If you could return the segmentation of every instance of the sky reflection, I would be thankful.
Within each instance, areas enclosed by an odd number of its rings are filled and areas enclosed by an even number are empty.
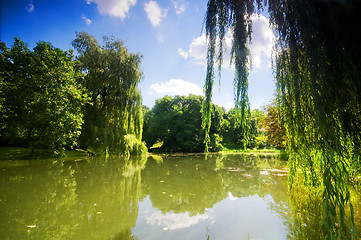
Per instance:
[[[141,239],[206,239],[208,235],[213,239],[251,239],[255,240],[268,239],[286,239],[286,228],[281,219],[276,212],[270,209],[270,204],[275,204],[270,194],[263,197],[256,195],[246,197],[238,198],[229,193],[227,198],[215,204],[210,209],[206,209],[205,214],[199,214],[192,216],[187,212],[181,213],[168,212],[164,213],[153,207],[148,195],[139,205],[139,215],[135,226],[132,231],[133,235]]]

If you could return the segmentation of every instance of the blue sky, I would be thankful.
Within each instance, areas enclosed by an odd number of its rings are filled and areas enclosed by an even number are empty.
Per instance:
[[[143,97],[143,104],[152,107],[156,100],[166,95],[186,95],[190,93],[201,94],[205,76],[206,41],[202,26],[208,0],[7,0],[1,1],[0,38],[10,47],[15,36],[20,37],[32,49],[38,41],[49,41],[56,47],[66,50],[72,49],[71,42],[75,37],[75,32],[85,31],[97,38],[101,44],[103,36],[114,36],[122,40],[131,52],[140,52],[143,56],[141,68],[145,76],[139,86]],[[267,14],[252,17],[254,30],[252,43],[249,47],[251,50],[253,63],[249,78],[249,96],[252,109],[258,108],[269,103],[273,96],[275,89],[270,59],[274,37],[268,25]],[[233,106],[233,81],[234,71],[227,56],[223,68],[221,86],[215,84],[213,102],[228,109]],[[227,36],[227,55],[231,46],[231,37]]]

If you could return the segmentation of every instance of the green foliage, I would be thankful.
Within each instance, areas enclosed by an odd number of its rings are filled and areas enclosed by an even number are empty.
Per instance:
[[[266,134],[266,130],[264,127],[265,117],[266,119],[265,110],[255,109],[251,111],[251,113],[250,138],[248,145],[248,148],[253,148],[260,149],[269,148],[270,146]]]
[[[285,125],[283,113],[280,109],[274,102],[267,106],[266,107],[267,114],[262,122],[262,124],[264,127],[266,131],[268,142],[273,146],[284,149],[286,148],[286,144],[287,140]]]
[[[187,97],[183,96],[177,96],[173,98],[169,96],[166,96],[157,100],[155,105],[151,111],[147,111],[145,115],[145,121],[143,137],[149,147],[152,147],[155,143],[163,141],[162,151],[171,152],[202,152],[204,149],[204,133],[201,127],[202,122],[201,113],[201,109],[203,100],[202,96],[191,95]],[[213,106],[212,117],[212,121],[215,122],[214,126],[211,130],[211,137],[210,146],[212,151],[217,151],[222,149],[221,140],[219,134],[223,120],[224,110],[217,106]]]
[[[221,78],[221,66],[223,62],[223,46],[227,29],[231,27],[233,37],[232,54],[232,58],[235,64],[235,76],[233,84],[234,88],[235,112],[236,120],[243,130],[243,147],[245,148],[249,140],[250,110],[248,95],[248,75],[249,51],[246,45],[251,39],[252,26],[250,17],[254,10],[253,1],[235,1],[225,0],[221,1],[213,0],[208,0],[207,11],[205,18],[205,26],[208,45],[207,54],[207,69],[206,78],[204,86],[205,92],[205,100],[202,107],[202,126],[205,130],[205,135],[206,151],[208,150],[209,134],[211,123],[211,104],[214,79],[214,71],[215,59],[217,60],[219,73]],[[216,49],[217,37],[219,37],[219,51],[217,56]]]
[[[201,96],[190,95],[189,97],[179,96],[174,97],[174,98],[167,96],[156,101],[156,103],[151,112],[148,112],[148,116],[151,116],[147,126],[147,130],[144,134],[144,139],[149,147],[150,147],[159,140],[163,141],[162,150],[172,152],[200,152],[203,148],[203,132],[201,128],[201,115],[200,113],[202,98]]]
[[[12,47],[8,49],[5,43],[0,42],[0,144],[30,147],[33,153],[36,149],[57,154],[65,148],[80,146],[94,152],[108,153],[110,152],[119,153],[124,135],[133,134],[139,141],[138,146],[142,145],[141,141],[143,125],[143,115],[140,92],[137,87],[142,75],[139,69],[141,58],[139,54],[129,53],[120,40],[104,38],[104,46],[100,46],[95,38],[83,32],[78,34],[73,44],[79,55],[75,61],[72,52],[66,52],[54,47],[50,43],[38,42],[33,51],[29,50],[24,42],[16,37]],[[144,153],[144,147],[130,147]]]
[[[84,90],[78,82],[82,78],[82,74],[75,68],[72,52],[66,52],[54,47],[50,43],[44,42],[38,42],[33,51],[29,50],[24,42],[17,38],[15,38],[13,46],[8,50],[5,44],[1,42],[1,69],[0,73],[1,85],[0,96],[1,109],[1,123],[0,136],[2,144],[9,144],[28,147],[32,149],[43,149],[51,153],[57,154],[66,147],[70,148],[76,145],[83,121],[83,115],[82,108],[86,101],[86,95]]]
[[[142,140],[143,118],[142,101],[140,93],[137,86],[141,79],[142,74],[139,69],[142,55],[138,54],[129,53],[122,41],[112,38],[104,37],[104,43],[102,47],[93,36],[83,32],[79,32],[72,44],[78,53],[79,69],[86,74],[82,83],[89,93],[90,102],[86,105],[85,116],[85,120],[80,138],[80,143],[82,147],[92,149],[92,151],[104,153],[107,152],[116,153],[120,150],[124,136],[130,134],[134,135],[138,140]]]
[[[137,155],[141,155],[143,156],[147,154],[147,148],[144,142],[140,141],[135,135],[131,134],[129,134],[122,136],[122,137],[120,145],[120,149],[121,153],[128,157],[131,156]]]
[[[222,130],[223,141],[225,145],[228,148],[235,149],[233,148],[241,149],[245,149],[245,147],[243,143],[243,129],[241,125],[239,123],[237,119],[237,114],[235,110],[236,109],[231,109],[225,117],[225,122],[223,127]]]
[[[223,138],[222,143],[229,149],[236,149],[257,148],[263,148],[267,146],[266,141],[262,141],[262,133],[259,129],[259,123],[263,117],[264,113],[260,110],[256,109],[256,110],[251,111],[251,115],[248,124],[247,128],[242,127],[239,121],[237,114],[238,109],[231,109],[228,113],[224,114],[224,120],[221,129],[221,134]],[[245,131],[247,131],[248,138],[245,138]]]
[[[205,145],[203,131],[201,127],[202,121],[202,109],[205,99],[201,96],[189,95],[188,97],[180,96],[173,97],[167,96],[157,100],[155,105],[152,110],[146,110],[143,137],[150,149],[154,144],[161,145],[160,150],[167,152],[200,152],[204,151]],[[212,126],[210,127],[208,147],[209,151],[221,151],[225,149],[224,146],[231,149],[245,149],[244,130],[237,119],[235,108],[226,113],[224,109],[216,105],[212,104],[211,111],[211,116]],[[247,147],[255,148],[263,144],[256,142],[256,138],[259,134],[256,124],[260,121],[262,114],[261,110],[256,113],[250,118],[249,139]]]
[[[308,177],[306,182],[312,185],[318,185],[322,183],[323,189],[323,222],[326,232],[326,238],[346,238],[350,232],[355,235],[352,210],[347,217],[345,209],[348,204],[352,209],[348,184],[350,176],[350,166],[360,170],[360,164],[356,162],[360,155],[360,141],[361,137],[360,98],[360,74],[356,69],[361,67],[360,59],[354,55],[361,52],[358,42],[361,38],[350,39],[349,35],[353,35],[353,29],[349,27],[360,10],[360,5],[351,0],[348,4],[306,1],[301,8],[308,10],[301,13],[299,3],[295,2],[290,3],[284,10],[284,18],[275,19],[279,36],[276,66],[277,87],[279,94],[279,100],[285,114],[285,123],[289,139],[288,144],[292,154],[292,173],[297,177],[299,166],[303,166],[300,174]],[[278,14],[277,3],[269,9],[272,15]],[[294,24],[293,31],[285,30],[291,20]]]
[[[361,86],[360,81],[361,57],[361,34],[355,34],[354,23],[358,18],[361,7],[360,1],[317,1],[309,0],[301,1],[295,0],[285,1],[273,0],[269,1],[253,0],[209,0],[205,22],[208,41],[207,70],[205,86],[206,99],[211,99],[214,75],[213,70],[217,35],[219,39],[220,52],[217,61],[222,64],[222,46],[226,29],[231,27],[234,41],[232,50],[236,68],[235,94],[236,106],[239,106],[244,117],[247,110],[247,64],[248,51],[245,44],[252,31],[250,16],[255,12],[255,5],[259,11],[266,5],[270,15],[270,20],[278,37],[275,55],[275,70],[278,94],[277,104],[283,114],[287,136],[287,144],[290,154],[291,183],[301,176],[305,183],[315,187],[322,186],[323,225],[328,239],[354,237],[356,233],[353,221],[353,211],[346,213],[345,209],[347,205],[352,209],[348,184],[351,174],[360,171],[361,141]],[[203,113],[204,123],[207,134],[210,125],[209,106],[205,105]],[[248,125],[247,119],[240,123]]]

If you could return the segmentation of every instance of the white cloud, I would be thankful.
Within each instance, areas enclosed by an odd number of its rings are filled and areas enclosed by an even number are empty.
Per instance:
[[[108,15],[114,17],[118,17],[122,19],[125,19],[129,11],[130,7],[134,6],[136,4],[137,0],[88,0],[86,4],[91,4],[89,3],[93,2],[97,4],[99,13],[106,15]]]
[[[234,102],[229,102],[223,105],[219,105],[225,108],[226,110],[227,111],[228,111],[233,108],[234,108]]]
[[[206,64],[207,48],[207,41],[206,36],[207,35],[203,34],[202,35],[194,40],[193,41],[189,46],[189,47],[188,51],[185,51],[181,48],[178,49],[178,54],[184,58],[185,60],[189,59],[191,61],[196,64],[204,65]],[[232,40],[230,36],[226,36],[225,39],[225,43],[224,50],[227,50],[226,51],[223,55],[223,65],[221,65],[225,68],[230,68],[230,60],[231,46]]]
[[[184,58],[185,60],[190,59],[193,63],[198,64],[204,65],[206,63],[207,49],[207,43],[205,34],[202,34],[201,36],[197,38],[189,45],[189,49],[186,51],[181,48],[178,49],[178,54]]]
[[[165,18],[167,15],[167,10],[160,7],[157,2],[153,1],[149,1],[151,2],[145,4],[144,6],[144,10],[146,11],[148,18],[150,21],[153,27],[160,25],[161,20]]]
[[[178,49],[178,54],[184,58],[185,59],[189,58],[188,57],[188,52],[186,52],[181,48]]]
[[[272,49],[275,41],[275,37],[269,25],[269,21],[265,16],[253,14],[252,16],[253,24],[252,43],[248,45],[249,50],[250,49],[252,57],[252,69],[258,69],[264,67],[270,68]],[[205,34],[202,34],[201,36],[192,41],[193,42],[189,45],[189,49],[186,51],[181,48],[178,49],[178,54],[184,58],[184,59],[189,60],[195,63],[204,65],[206,64],[207,48],[207,40]],[[223,59],[223,68],[235,68],[232,66],[230,66],[230,61],[232,42],[232,38],[228,33],[225,37]]]
[[[192,94],[199,95],[203,95],[203,88],[198,86],[197,84],[185,81],[181,79],[170,79],[169,81],[165,82],[157,83],[153,84],[149,87],[150,91],[150,94],[154,92],[158,94],[175,96],[176,95],[187,95]]]
[[[251,18],[253,22],[252,44],[249,45],[250,50],[252,55],[252,62],[253,68],[258,69],[264,67],[271,68],[271,59],[272,51],[275,41],[275,37],[272,30],[269,25],[269,19],[268,19],[262,15],[253,14]]]
[[[82,16],[82,18],[88,26],[89,25],[93,22],[92,21],[84,16]]]
[[[178,15],[183,13],[183,11],[184,13],[186,9],[188,4],[186,1],[182,0],[178,0],[176,1],[172,1],[173,4],[176,12],[177,15],[178,13]]]
[[[30,13],[34,11],[35,9],[34,4],[33,6],[33,1],[32,0],[26,5],[25,10]]]
[[[200,215],[198,214],[194,216],[190,216],[188,212],[182,213],[178,213],[178,214],[171,212],[164,214],[161,213],[161,211],[157,210],[148,216],[146,216],[146,220],[147,224],[152,225],[157,225],[159,226],[166,227],[170,230],[181,229],[188,228],[197,224],[201,221],[203,220],[210,219],[210,217],[206,214]]]
[[[190,57],[197,61],[205,61],[206,56],[207,52],[206,53],[207,47],[207,42],[205,34],[203,34],[203,35],[197,38],[190,44],[188,52],[189,57]]]
[[[159,43],[163,43],[164,41],[164,35],[162,34],[158,34],[157,37],[157,39]]]
[[[237,198],[233,196],[234,195],[230,192],[228,192],[228,200],[229,198],[232,202],[233,201],[237,200]]]

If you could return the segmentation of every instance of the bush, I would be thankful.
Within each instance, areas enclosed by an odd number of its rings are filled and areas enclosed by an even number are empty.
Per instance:
[[[132,134],[126,134],[128,135],[124,135],[121,139],[120,146],[120,153],[126,156],[135,155],[146,155],[147,153],[147,148],[145,142],[143,142],[136,138],[136,136]]]

